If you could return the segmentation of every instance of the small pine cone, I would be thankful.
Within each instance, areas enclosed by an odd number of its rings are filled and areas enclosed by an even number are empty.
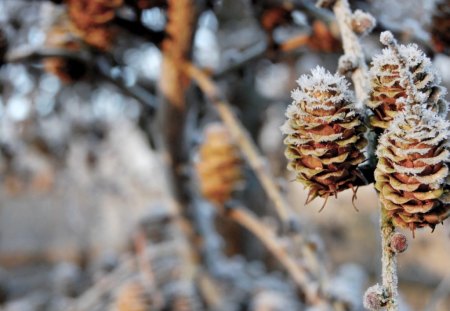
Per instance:
[[[396,226],[413,230],[417,228],[428,226],[434,229],[435,225],[447,218],[450,214],[448,176],[448,168],[446,164],[450,158],[449,147],[447,141],[449,130],[449,123],[432,112],[417,105],[405,113],[397,116],[387,131],[381,136],[377,150],[377,155],[379,159],[375,172],[376,188],[380,193],[381,202]]]
[[[436,51],[440,53],[450,54],[450,0],[441,0],[436,3],[435,9],[432,16],[431,35],[433,44]]]
[[[123,3],[123,0],[67,0],[68,10],[69,16],[75,27],[77,34],[88,44],[101,50],[108,50],[110,47],[115,36],[114,31],[109,23],[114,19],[117,9],[121,7]]]
[[[219,123],[214,123],[207,126],[204,131],[204,140],[199,150],[199,157],[196,163],[196,170],[200,185],[200,190],[204,197],[214,203],[221,205],[225,203],[230,198],[232,194],[242,183],[241,160],[238,150],[229,132],[225,126]]]
[[[327,197],[343,190],[353,187],[358,176],[357,166],[365,160],[363,149],[367,142],[363,135],[365,128],[354,105],[354,98],[344,77],[327,72],[321,67],[312,70],[312,75],[303,75],[297,82],[300,88],[292,91],[293,102],[288,108],[286,114],[287,120],[280,130],[287,135],[284,141],[286,148],[285,155],[289,161],[288,169],[296,173],[296,179],[310,189],[308,202],[318,196]]]
[[[115,306],[117,311],[144,311],[151,310],[152,305],[150,295],[146,291],[142,284],[136,280],[134,281],[130,281],[126,283],[120,288],[116,297]]]
[[[371,91],[369,95],[369,100],[367,104],[373,113],[370,120],[372,126],[384,130],[388,128],[390,123],[399,112],[404,110],[404,101],[398,99],[407,98],[406,88],[402,80],[401,66],[397,57],[387,47],[381,54],[374,57],[370,71],[371,81]],[[445,93],[442,88],[438,86],[440,80],[434,71],[430,60],[414,43],[406,46],[402,45],[399,46],[399,51],[406,60],[406,63],[411,73],[414,84],[417,90],[427,103],[428,108],[436,112],[443,117],[447,112],[447,103],[444,98]]]

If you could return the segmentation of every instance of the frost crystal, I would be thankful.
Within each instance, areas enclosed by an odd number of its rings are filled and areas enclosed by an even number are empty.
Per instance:
[[[400,45],[395,47],[398,53],[394,53],[391,48],[384,49],[381,54],[374,57],[370,71],[371,86],[372,86],[369,96],[368,106],[373,111],[373,115],[370,119],[372,126],[383,129],[388,128],[390,123],[396,115],[404,110],[406,106],[425,103],[428,109],[433,110],[441,116],[445,115],[447,111],[447,103],[443,97],[445,92],[442,87],[438,86],[440,79],[433,68],[430,59],[414,44],[408,45]],[[410,75],[404,73],[405,69],[409,71]],[[399,59],[399,54],[402,59]]]

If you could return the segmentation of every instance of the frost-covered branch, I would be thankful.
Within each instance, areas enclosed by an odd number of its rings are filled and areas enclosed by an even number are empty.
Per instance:
[[[382,283],[383,287],[386,291],[387,295],[387,303],[386,307],[388,311],[396,311],[399,309],[398,300],[398,287],[397,266],[397,262],[396,253],[392,249],[390,245],[391,243],[391,239],[395,231],[395,227],[392,222],[391,218],[387,215],[385,207],[381,207],[381,211],[380,224],[381,228],[382,250]]]
[[[354,19],[347,0],[337,0],[333,7],[341,34],[342,42],[345,55],[351,59],[354,59],[356,63],[356,67],[352,74],[352,79],[354,86],[357,99],[360,103],[364,103],[368,97],[369,86],[368,71],[363,51],[359,39],[352,26]]]

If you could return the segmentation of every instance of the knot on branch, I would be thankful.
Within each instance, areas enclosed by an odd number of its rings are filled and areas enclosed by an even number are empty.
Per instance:
[[[395,232],[390,238],[389,245],[392,251],[396,254],[402,253],[407,250],[408,246],[408,242],[406,237],[403,233]]]
[[[338,65],[338,73],[342,75],[346,75],[351,73],[358,68],[359,62],[357,57],[353,55],[348,54],[344,54],[339,58]]]
[[[366,35],[372,31],[376,25],[376,20],[370,13],[364,12],[358,9],[354,13],[353,12],[351,25],[354,32],[361,36],[365,36]]]
[[[382,286],[378,284],[375,285],[370,287],[369,287],[365,293],[364,296],[363,304],[365,308],[374,311],[382,310],[383,308],[387,306],[389,299],[389,295],[386,289]]]

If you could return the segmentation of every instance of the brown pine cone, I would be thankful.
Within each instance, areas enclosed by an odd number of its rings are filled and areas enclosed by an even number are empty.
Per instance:
[[[436,3],[435,9],[432,18],[431,31],[432,40],[435,50],[440,53],[444,53],[450,55],[450,0],[441,0]]]
[[[367,142],[364,136],[365,127],[354,105],[354,98],[344,77],[328,72],[323,68],[319,67],[313,70],[311,75],[303,75],[298,81],[299,88],[292,92],[293,102],[288,108],[286,114],[288,119],[282,127],[282,132],[287,135],[284,142],[287,147],[285,154],[289,161],[288,169],[296,173],[296,179],[310,189],[308,203],[318,196],[326,198],[348,188],[353,188],[359,175],[357,166],[365,160],[363,149]]]
[[[115,36],[115,32],[109,23],[114,19],[117,9],[121,7],[123,3],[123,0],[67,0],[68,12],[71,20],[78,35],[88,44],[101,50],[108,50],[110,47]]]
[[[150,296],[146,291],[143,285],[139,281],[135,280],[136,281],[129,281],[122,286],[118,292],[116,299],[115,304],[117,311],[146,311],[151,310],[151,300]]]
[[[371,85],[371,90],[369,96],[368,107],[372,110],[373,114],[370,119],[371,125],[382,130],[388,129],[390,123],[398,113],[404,110],[404,101],[398,99],[403,99],[407,97],[406,88],[402,80],[401,67],[398,58],[393,55],[390,49],[386,48],[381,54],[374,57],[370,71]],[[399,45],[399,51],[406,61],[408,69],[411,73],[415,87],[427,104],[428,108],[443,116],[447,114],[447,103],[444,98],[445,90],[439,86],[440,80],[433,69],[430,59],[414,44],[405,46]]]
[[[432,112],[425,109],[421,106],[417,105],[396,117],[389,128],[380,138],[377,153],[379,160],[375,172],[376,188],[380,193],[380,199],[389,216],[393,218],[393,222],[396,226],[412,229],[428,226],[432,228],[450,215],[450,205],[448,171],[447,163],[450,158],[449,146],[447,141],[449,134],[449,123]]]
[[[225,126],[219,123],[214,123],[207,126],[204,131],[204,141],[200,147],[198,160],[195,165],[200,186],[200,190],[204,197],[214,203],[221,205],[231,198],[233,191],[237,190],[242,183],[241,159],[237,148],[229,132]]]

